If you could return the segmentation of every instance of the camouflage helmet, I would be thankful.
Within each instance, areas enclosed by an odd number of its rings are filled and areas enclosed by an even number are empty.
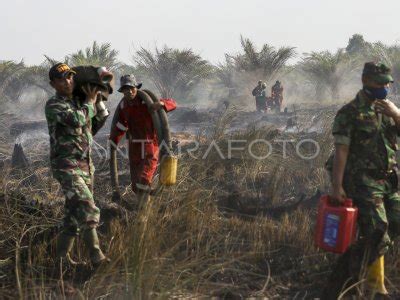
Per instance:
[[[362,75],[368,77],[374,81],[379,84],[386,84],[390,82],[393,82],[393,78],[391,75],[391,70],[388,66],[383,63],[377,62],[379,63],[373,62],[368,62],[366,63],[365,63]]]

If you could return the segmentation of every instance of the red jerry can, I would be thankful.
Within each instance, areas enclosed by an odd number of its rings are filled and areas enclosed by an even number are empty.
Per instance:
[[[316,246],[327,251],[337,253],[344,253],[356,237],[356,229],[358,210],[353,204],[351,199],[346,199],[342,206],[335,206],[330,204],[328,195],[324,195],[320,197],[315,235]]]

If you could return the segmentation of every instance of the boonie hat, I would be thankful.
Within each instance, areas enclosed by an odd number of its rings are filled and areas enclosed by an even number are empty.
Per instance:
[[[120,79],[120,88],[117,90],[120,92],[122,92],[123,88],[127,86],[131,87],[135,87],[138,89],[140,89],[142,85],[142,83],[137,83],[136,79],[134,75],[123,75]]]

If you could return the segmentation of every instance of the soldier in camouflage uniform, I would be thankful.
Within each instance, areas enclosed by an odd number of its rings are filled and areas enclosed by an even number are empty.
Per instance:
[[[45,113],[48,124],[50,139],[50,157],[53,176],[59,181],[65,196],[65,214],[63,228],[57,239],[57,258],[65,258],[73,263],[69,256],[76,236],[81,234],[86,246],[89,250],[91,260],[93,265],[97,265],[107,260],[100,248],[96,228],[99,222],[100,212],[94,201],[92,191],[92,179],[94,168],[91,159],[91,147],[93,139],[92,132],[92,126],[97,127],[104,122],[109,114],[102,101],[97,100],[99,96],[98,88],[89,86],[85,87],[86,100],[81,102],[73,97],[74,82],[73,78],[74,72],[66,64],[58,63],[49,70],[50,85],[56,90],[56,94],[46,102]]]
[[[396,139],[400,132],[400,110],[390,101],[386,99],[389,83],[393,81],[389,68],[383,64],[370,62],[365,64],[362,77],[363,88],[357,95],[355,99],[340,109],[335,117],[332,130],[335,146],[335,153],[329,160],[327,165],[332,177],[332,190],[331,199],[335,202],[343,203],[346,197],[352,198],[359,211],[358,223],[359,227],[359,239],[340,257],[325,289],[322,299],[336,299],[340,291],[348,280],[348,285],[359,281],[366,272],[377,259],[385,254],[394,239],[400,235],[400,196],[398,192],[397,165],[395,156],[397,149],[397,143]],[[378,293],[387,294],[387,290],[383,287]]]

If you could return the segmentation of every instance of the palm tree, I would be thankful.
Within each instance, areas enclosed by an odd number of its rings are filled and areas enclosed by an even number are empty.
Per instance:
[[[87,47],[84,51],[80,50],[77,52],[69,55],[65,58],[71,66],[85,65],[104,66],[111,71],[115,71],[121,65],[117,58],[119,52],[111,48],[111,43],[104,43],[99,45],[95,40],[91,47]]]
[[[22,76],[26,68],[26,67],[23,61],[17,63],[13,61],[0,61],[0,97],[4,100],[9,101],[18,100],[26,84],[22,78]]]
[[[263,45],[260,51],[257,51],[256,47],[250,39],[241,36],[241,45],[244,53],[236,55],[227,55],[232,59],[236,69],[240,71],[260,73],[267,81],[273,78],[286,64],[288,60],[296,56],[295,47],[281,47],[278,49],[267,44]]]
[[[161,49],[156,47],[154,53],[142,47],[134,56],[133,59],[137,66],[138,71],[149,78],[163,97],[174,97],[183,99],[187,98],[192,90],[198,83],[210,77],[213,72],[213,67],[190,49],[175,49],[165,46]]]
[[[238,88],[237,83],[235,79],[236,75],[236,71],[234,63],[232,59],[227,55],[225,55],[225,63],[220,63],[218,64],[216,69],[215,70],[215,74],[218,81],[222,86],[228,90],[228,97],[232,97],[235,93],[237,88]]]
[[[331,95],[332,99],[339,99],[340,95],[340,87],[351,72],[354,71],[357,62],[351,58],[349,54],[342,49],[339,49],[335,54],[328,51],[318,52],[312,52],[306,55],[302,60],[300,66],[309,82],[314,85],[317,98],[320,98],[325,91],[328,91]]]
[[[50,68],[54,65],[60,61],[58,61],[45,55],[45,60],[39,65],[37,65],[26,67],[21,77],[28,86],[32,86],[38,88],[42,90],[49,96],[55,92],[53,90],[49,84],[49,80],[48,73]]]
[[[38,88],[38,89],[43,91],[48,96],[52,95],[53,91],[49,84],[48,72],[51,66],[58,62],[45,55],[45,61],[39,65],[26,66],[23,61],[17,63],[13,61],[4,61],[0,62],[0,97],[7,101],[17,101],[25,90],[32,87]]]

